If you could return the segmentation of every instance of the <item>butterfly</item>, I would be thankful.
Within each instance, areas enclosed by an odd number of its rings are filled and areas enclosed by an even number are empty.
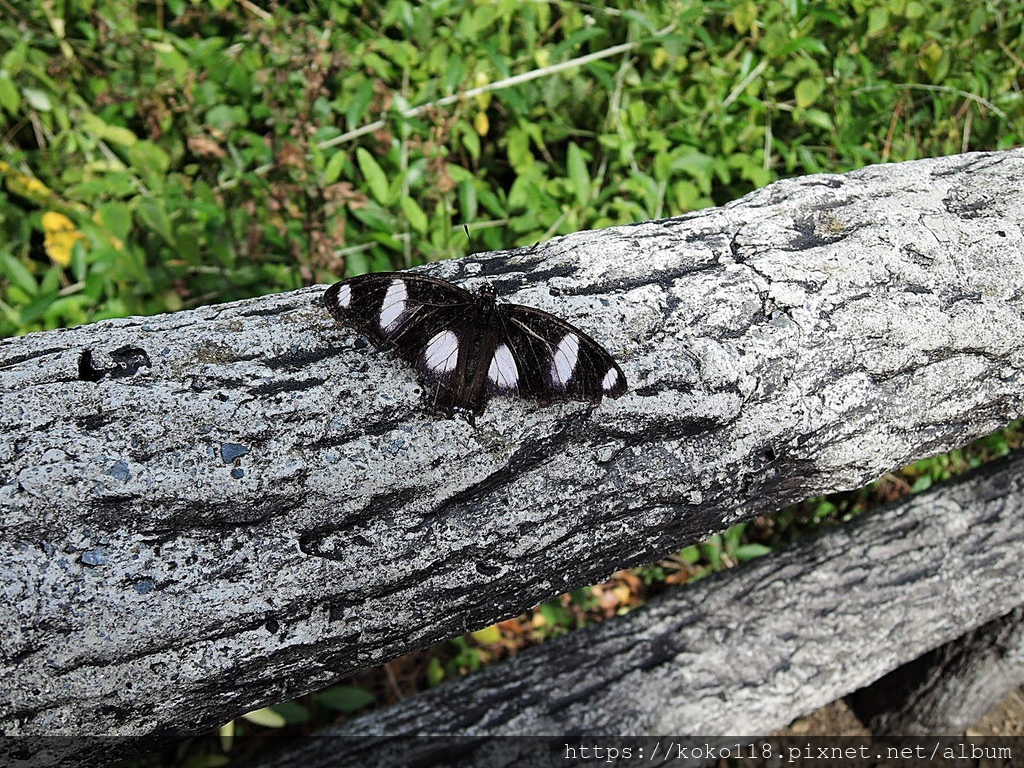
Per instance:
[[[523,305],[498,303],[492,286],[485,286],[476,294],[443,280],[407,273],[392,272],[364,274],[331,285],[323,296],[326,308],[340,324],[351,326],[378,347],[393,348],[401,359],[410,362],[428,386],[432,409],[451,418],[456,411],[466,415],[470,423],[483,412],[491,395],[515,395],[547,403],[569,400],[600,402],[604,396],[616,399],[628,389],[624,373],[608,352],[580,329],[548,313]]]

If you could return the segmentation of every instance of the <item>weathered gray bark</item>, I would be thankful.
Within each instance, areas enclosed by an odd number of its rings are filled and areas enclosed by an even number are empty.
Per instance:
[[[902,666],[850,697],[852,708],[874,734],[957,735],[978,721],[1012,691],[1024,683],[1024,606],[996,619],[973,631]]]
[[[1,624],[13,631],[0,633],[0,731],[19,734],[104,733],[140,736],[143,748],[210,728],[241,712],[322,687],[347,672],[486,624],[626,566],[642,563],[735,522],[817,493],[857,486],[896,467],[994,430],[1022,412],[1024,353],[1024,150],[943,158],[781,182],[722,208],[662,221],[571,235],[515,254],[497,253],[431,266],[430,274],[478,284],[490,280],[509,299],[553,311],[592,333],[616,355],[630,380],[631,392],[592,411],[579,403],[546,408],[496,400],[476,426],[434,418],[422,409],[413,374],[334,325],[319,304],[320,288],[157,317],[107,322],[0,342]]]
[[[1024,454],[990,465],[959,481],[945,485],[689,587],[664,594],[635,611],[529,650],[517,657],[308,738],[294,748],[260,764],[264,768],[397,764],[390,759],[404,752],[405,765],[515,765],[515,756],[488,751],[486,761],[475,750],[493,745],[468,739],[462,746],[464,764],[450,759],[451,739],[413,739],[411,735],[502,736],[521,734],[568,736],[568,743],[592,744],[616,735],[768,735],[800,716],[861,687],[920,654],[1024,603],[1024,585],[1019,578],[1024,536]]]

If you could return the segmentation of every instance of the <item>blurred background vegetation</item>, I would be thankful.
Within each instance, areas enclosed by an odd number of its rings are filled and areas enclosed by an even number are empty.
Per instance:
[[[0,337],[132,314],[148,314],[273,293],[357,273],[536,243],[558,234],[664,217],[731,201],[780,177],[855,169],[865,164],[1019,146],[1024,136],[1024,1],[848,0],[766,2],[675,0],[602,4],[500,0],[257,2],[253,0],[0,0]],[[518,618],[356,676],[346,684],[256,713],[162,759],[163,764],[224,765],[242,731],[317,722],[396,698],[585,623],[628,610],[651,593],[762,554],[823,522],[840,520],[1020,446],[1020,424],[966,449],[918,464],[858,492],[817,500],[737,528],[648,568],[618,574],[611,582],[567,595]],[[473,228],[472,247],[460,227]]]
[[[0,337],[129,314],[148,314],[287,290],[360,272],[527,244],[574,231],[669,216],[734,199],[781,176],[853,169],[866,164],[1016,146],[1024,135],[1022,2],[947,3],[910,0],[619,3],[617,8],[574,2],[493,1],[258,3],[245,0],[0,0]],[[472,248],[460,228],[465,222],[475,232]]]

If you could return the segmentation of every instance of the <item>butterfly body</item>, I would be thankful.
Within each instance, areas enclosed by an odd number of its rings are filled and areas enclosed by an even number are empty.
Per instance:
[[[617,397],[626,391],[626,380],[619,366],[599,344],[574,326],[550,314],[522,305],[498,303],[493,288],[486,286],[476,295],[446,281],[405,273],[373,273],[344,280],[329,287],[324,296],[325,307],[338,322],[353,327],[378,347],[393,347],[399,357],[412,364],[431,390],[431,406],[448,417],[458,410],[472,417],[483,413],[490,395],[516,395],[548,403],[561,400],[600,402],[603,396]]]

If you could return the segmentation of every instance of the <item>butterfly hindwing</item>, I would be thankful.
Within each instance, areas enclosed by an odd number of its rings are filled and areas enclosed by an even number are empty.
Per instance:
[[[550,314],[527,306],[496,303],[493,289],[486,286],[478,296],[446,281],[404,273],[373,273],[345,280],[330,286],[324,296],[325,306],[338,322],[353,327],[377,346],[392,347],[401,358],[412,364],[428,386],[428,395],[433,409],[451,416],[456,410],[468,413],[470,421],[483,412],[488,398],[495,394],[532,398],[545,403],[561,400],[580,400],[598,403],[605,396],[615,398],[626,392],[626,380],[619,366],[599,344],[574,326]]]
[[[503,330],[503,337],[520,373],[519,391],[522,395],[546,402],[565,400],[579,400],[597,403],[605,396],[616,398],[626,391],[625,376],[612,357],[595,341],[576,327],[548,313],[522,305],[499,305],[498,310]]]

